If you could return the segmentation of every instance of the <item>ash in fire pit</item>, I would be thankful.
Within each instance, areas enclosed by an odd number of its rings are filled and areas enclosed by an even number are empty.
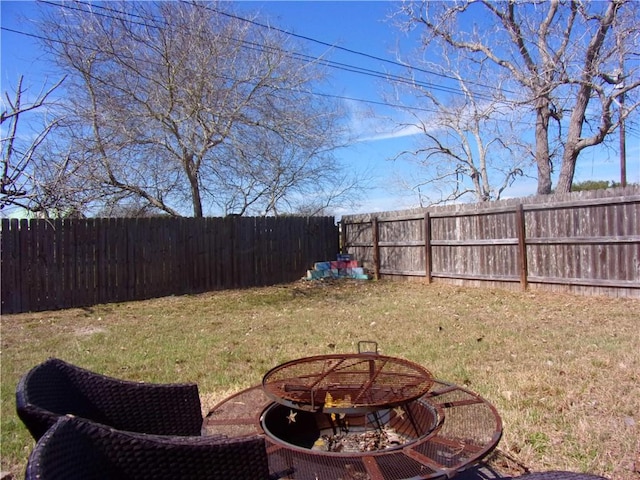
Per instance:
[[[421,401],[413,401],[402,407],[381,410],[364,414],[353,414],[341,415],[295,410],[281,404],[271,404],[263,413],[261,420],[263,430],[275,441],[291,446],[316,451],[336,453],[359,453],[374,452],[402,447],[432,432],[438,423],[438,413],[432,405]]]
[[[332,452],[357,453],[372,452],[401,446],[411,440],[399,434],[392,428],[386,426],[378,430],[371,430],[360,433],[342,433],[334,435],[323,434],[314,444],[313,450]]]

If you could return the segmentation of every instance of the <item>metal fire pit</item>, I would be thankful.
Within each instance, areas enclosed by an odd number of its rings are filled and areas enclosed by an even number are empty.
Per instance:
[[[452,476],[476,464],[496,447],[502,435],[502,422],[495,408],[480,396],[460,386],[433,379],[428,371],[417,365],[397,358],[361,353],[352,355],[331,355],[298,360],[276,367],[265,375],[263,384],[245,390],[222,401],[209,412],[203,424],[203,433],[235,436],[265,434],[270,471],[291,480],[378,480],[429,479]],[[371,423],[377,428],[392,428],[405,439],[399,446],[380,450],[337,453],[316,448],[317,440],[324,432],[342,428],[347,423],[350,429],[368,428]]]

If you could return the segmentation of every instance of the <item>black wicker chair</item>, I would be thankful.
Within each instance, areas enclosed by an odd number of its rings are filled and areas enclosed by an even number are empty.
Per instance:
[[[485,464],[481,464],[458,474],[453,477],[456,480],[609,480],[605,477],[591,474],[566,471],[553,471],[533,472],[525,473],[519,476],[506,476],[501,474]],[[441,480],[447,480],[443,476]]]
[[[62,415],[71,414],[121,430],[160,435],[200,436],[202,426],[202,415],[197,384],[153,384],[120,380],[95,373],[78,367],[58,359],[52,358],[35,367],[22,377],[16,389],[17,414],[37,441]]]
[[[546,471],[544,472],[535,472],[527,473],[517,477],[511,477],[515,480],[587,480],[608,480],[604,477],[590,474],[575,472],[563,471]]]
[[[29,458],[25,478],[29,480],[77,480],[107,479],[128,480],[161,479],[181,480],[215,479],[258,480],[273,478],[269,476],[268,461],[264,438],[257,436],[235,438],[217,437],[179,437],[152,435],[121,431],[77,417],[63,415],[38,441]]]

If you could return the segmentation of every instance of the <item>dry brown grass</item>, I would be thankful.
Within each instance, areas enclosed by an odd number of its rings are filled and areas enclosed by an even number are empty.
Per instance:
[[[259,383],[264,373],[279,363],[302,356],[336,352],[354,352],[359,340],[377,340],[381,353],[403,357],[428,367],[440,379],[463,384],[494,403],[504,421],[504,435],[490,464],[505,473],[556,469],[591,472],[617,480],[640,480],[640,300],[572,296],[553,293],[529,293],[400,282],[341,282],[329,284],[301,282],[284,286],[202,294],[61,311],[4,316],[2,322],[2,468],[20,476],[33,443],[15,415],[14,388],[20,375],[48,356],[56,356],[88,368],[121,378],[158,382],[191,381],[199,383],[204,410],[234,392]]]

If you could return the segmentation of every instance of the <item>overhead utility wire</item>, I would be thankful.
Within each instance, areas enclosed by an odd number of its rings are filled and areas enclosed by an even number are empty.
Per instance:
[[[79,1],[74,2],[93,8],[96,8],[106,10],[123,15],[128,15],[126,16],[141,18],[145,22],[140,22],[132,20],[127,20],[129,23],[140,26],[147,27],[160,28],[154,25],[149,25],[148,20],[156,21],[153,18],[149,19],[138,15],[116,10],[85,2]],[[123,18],[94,11],[89,11],[85,9],[66,4],[57,3],[46,0],[36,0],[40,3],[66,9],[73,10],[85,13],[90,13],[94,15],[115,20],[123,20]]]
[[[408,78],[399,75],[391,74],[349,64],[314,57],[296,52],[282,50],[292,58],[297,57],[306,61],[319,63],[332,68],[408,85],[413,85],[441,92],[465,96],[467,94],[459,88],[440,85]],[[328,43],[291,33],[284,30],[255,22],[248,19],[223,12],[205,5],[183,1],[184,3],[208,10],[221,15],[247,22],[292,36],[307,39],[331,47]],[[132,24],[147,27],[160,28],[156,25],[150,25],[146,22],[150,21],[157,22],[155,18],[150,19],[144,16],[99,5],[95,5],[81,0],[77,0],[76,3],[118,14],[140,19],[144,22],[129,20]],[[43,3],[58,7],[72,9],[82,12],[87,12],[87,10],[45,0],[37,0]],[[471,92],[478,99],[492,100],[492,96],[479,92]],[[380,60],[384,59],[341,47],[337,48]],[[441,76],[459,82],[457,78],[420,69],[417,70]],[[241,43],[255,46],[259,48],[265,48],[265,46],[256,43],[238,39]],[[91,11],[91,13],[108,18],[121,20],[121,17],[116,17]],[[491,88],[476,82],[466,82],[482,86],[486,88]],[[397,62],[391,62],[397,65],[403,65]]]
[[[295,58],[309,62],[321,63],[334,68],[397,82],[420,86],[449,93],[462,94],[460,90],[450,87],[435,85],[414,80],[373,70],[314,57],[297,52],[283,51],[291,58]],[[95,7],[121,15],[120,17],[99,13],[46,0],[38,0],[39,2],[56,7],[70,9],[85,13],[89,13],[116,20],[123,20],[122,15],[138,18],[144,21],[127,20],[132,24],[148,28],[161,28],[157,25],[149,25],[149,21],[158,22],[155,18],[147,18],[137,14],[100,6],[81,1],[75,2],[90,7]],[[302,93],[330,98],[340,99],[415,111],[434,113],[438,112],[436,108],[415,107],[372,100],[304,90],[294,90]],[[4,30],[69,46],[77,47],[79,45],[59,40],[53,40],[37,35],[1,27]],[[246,48],[250,48],[264,52],[266,47],[275,50],[275,47],[268,47],[264,45],[244,40],[235,39],[244,44]],[[478,92],[472,92],[477,98],[486,97]],[[94,51],[100,51],[89,47],[84,47]],[[216,10],[211,9],[215,13],[220,13]]]
[[[296,52],[287,52],[287,56],[309,63],[316,63],[340,70],[360,74],[393,82],[422,87],[427,89],[460,95],[467,95],[457,88],[440,85],[437,85],[382,72],[339,62],[332,61]],[[245,48],[253,49],[264,52],[266,48],[270,50],[275,50],[278,48],[242,40],[241,42],[245,44]],[[476,92],[472,92],[475,98],[492,100],[492,97]]]
[[[414,111],[433,113],[438,113],[437,109],[432,109],[421,107],[415,107],[372,100],[338,95],[307,90],[291,89],[285,89],[287,90],[300,93],[328,98],[332,98],[357,102],[390,107]],[[8,27],[0,26],[0,30],[9,32],[41,40],[49,41],[67,46],[78,47],[74,43],[51,39],[34,34],[20,31],[9,28]],[[84,47],[89,50],[97,52],[101,50],[89,47]],[[147,59],[145,62],[149,62]]]
[[[243,17],[219,10],[215,8],[206,5],[202,5],[194,1],[181,0],[182,2],[194,5],[200,8],[204,8],[224,16],[247,22],[260,27],[274,30],[281,33],[329,47],[344,51],[348,53],[360,56],[405,68],[410,68],[413,70],[432,75],[441,77],[449,80],[460,81],[456,77],[438,72],[408,65],[404,63],[388,59],[326,42],[303,35],[297,34],[280,28],[265,24]],[[492,89],[495,87],[483,83],[466,80],[468,84],[476,85],[483,88]],[[501,90],[506,93],[516,94],[519,92],[503,89]]]

